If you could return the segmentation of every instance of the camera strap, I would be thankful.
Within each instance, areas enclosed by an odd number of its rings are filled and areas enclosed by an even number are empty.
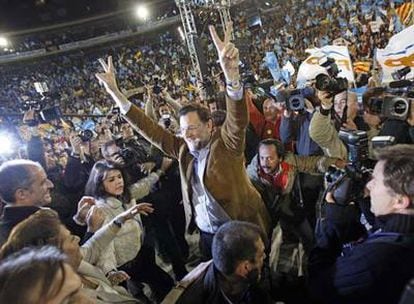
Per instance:
[[[300,175],[298,171],[296,174],[295,182],[297,183],[299,198],[299,205],[302,209],[304,206],[304,201],[303,196],[301,183],[300,179]],[[297,159],[295,158],[294,157],[295,161],[296,168],[298,168]]]

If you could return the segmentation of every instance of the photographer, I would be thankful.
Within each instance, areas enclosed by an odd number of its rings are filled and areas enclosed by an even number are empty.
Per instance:
[[[146,176],[147,171],[149,173],[155,168],[155,163],[151,161],[146,148],[139,142],[137,138],[129,138],[125,141],[121,136],[117,140],[109,140],[102,145],[101,150],[103,158],[112,164],[122,167],[126,171],[128,179],[133,183]]]
[[[57,211],[62,222],[74,233],[82,237],[85,231],[83,227],[74,222],[73,217],[77,212],[78,203],[82,198],[83,191],[91,168],[87,168],[87,163],[81,165],[80,160],[69,156],[66,166],[64,167],[56,161],[56,152],[54,149],[54,142],[58,141],[58,136],[52,133],[50,137],[42,136],[41,128],[37,123],[34,110],[28,110],[23,117],[23,122],[29,126],[25,133],[24,137],[28,140],[27,147],[29,159],[39,162],[46,173],[48,178],[53,182],[54,186],[51,191],[52,199],[49,207]],[[71,139],[72,147],[80,149],[79,142]]]
[[[316,96],[307,96],[304,100],[304,108],[298,111],[293,111],[288,108],[284,108],[280,126],[280,135],[282,143],[286,144],[293,141],[296,143],[295,148],[297,154],[303,156],[322,155],[321,148],[309,137],[309,125],[315,111],[315,107],[320,103]]]
[[[371,210],[375,215],[381,230],[367,236],[364,226],[360,222],[360,212],[358,206],[353,202],[346,204],[338,204],[336,199],[332,193],[328,193],[326,197],[326,217],[322,222],[320,232],[317,236],[317,246],[312,250],[309,262],[309,291],[319,303],[397,303],[405,286],[414,275],[414,261],[412,257],[414,253],[414,147],[410,145],[397,145],[379,150],[377,154],[378,161],[375,167],[371,180],[367,185],[371,199]]]
[[[71,151],[69,155],[68,162],[66,166],[63,178],[64,184],[67,189],[71,193],[77,194],[81,196],[83,192],[91,170],[94,164],[94,160],[89,152],[89,147],[91,138],[83,136],[79,136],[84,133],[79,134],[72,132],[70,136]]]
[[[363,98],[364,106],[371,115],[376,115],[382,124],[378,124],[378,136],[393,136],[395,139],[395,144],[410,144],[414,143],[414,106],[412,100],[406,99],[409,108],[407,113],[398,117],[393,109],[395,105],[392,99],[385,100],[386,96],[393,97],[397,97],[399,94],[394,95],[387,92],[387,87],[375,87],[364,93]]]
[[[162,90],[162,88],[158,86],[155,86],[152,88],[147,87],[147,100],[145,104],[145,114],[153,119],[159,123],[159,125],[168,130],[174,134],[178,131],[179,125],[176,114],[182,106],[178,102],[171,97],[166,88]]]
[[[286,108],[283,112],[280,128],[281,140],[283,144],[294,141],[296,143],[295,148],[296,153],[300,156],[314,156],[323,155],[321,148],[310,138],[309,131],[309,126],[315,110],[315,106],[320,102],[315,95],[304,98],[304,109],[297,111],[293,111],[288,108]],[[299,175],[304,201],[304,207],[307,219],[313,228],[316,222],[315,211],[315,206],[323,185],[323,179],[321,174],[311,174],[300,172]],[[314,92],[316,90],[309,90]]]
[[[347,151],[345,146],[338,137],[338,130],[342,127],[353,130],[360,129],[366,129],[362,124],[360,120],[357,116],[358,107],[356,94],[353,93],[346,90],[332,96],[332,92],[318,91],[317,95],[321,103],[320,110],[315,112],[310,123],[309,130],[309,134],[312,140],[318,144],[322,149],[325,155],[338,158],[345,159],[347,158]]]

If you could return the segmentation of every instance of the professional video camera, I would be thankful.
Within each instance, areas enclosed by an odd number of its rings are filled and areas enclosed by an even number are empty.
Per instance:
[[[325,180],[328,185],[326,192],[332,192],[336,203],[339,205],[347,205],[351,202],[356,202],[362,197],[364,192],[363,190],[371,175],[371,170],[366,167],[368,160],[368,140],[367,133],[363,131],[340,129],[339,136],[346,145],[348,150],[348,157],[349,163],[345,169],[338,169],[331,166],[325,176]]]
[[[133,166],[137,164],[138,163],[143,163],[147,161],[148,157],[148,156],[142,148],[140,150],[135,144],[134,146],[130,143],[126,143],[122,136],[118,136],[115,140],[117,146],[120,147],[119,155],[120,155],[124,162],[124,166],[125,168]]]
[[[34,125],[38,124],[40,122],[44,123],[61,118],[62,114],[59,107],[55,105],[46,82],[34,82],[35,91],[41,95],[41,100],[29,100],[24,102],[22,106],[22,110],[26,112],[30,110],[34,110],[36,115],[32,121],[28,122],[29,124]]]
[[[393,73],[393,77],[398,80],[389,83],[387,87],[385,87],[385,95],[383,96],[370,98],[368,106],[371,112],[379,115],[385,118],[388,118],[402,120],[406,120],[410,113],[411,106],[413,106],[414,98],[414,81],[402,79],[412,70],[409,66]]]
[[[315,85],[318,90],[328,92],[333,96],[339,93],[348,89],[348,82],[346,78],[337,77],[340,71],[334,59],[328,57],[324,57],[323,62],[320,62],[320,66],[324,67],[327,71],[328,75],[321,73],[316,76],[316,83]]]
[[[309,98],[313,96],[315,96],[315,92],[314,88],[310,87],[303,87],[305,88],[296,89],[288,91],[287,90],[288,97],[286,101],[286,106],[288,110],[295,111],[300,111],[305,109],[305,98]]]

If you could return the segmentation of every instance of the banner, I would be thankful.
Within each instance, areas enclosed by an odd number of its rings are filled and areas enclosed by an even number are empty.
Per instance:
[[[279,64],[276,55],[275,56],[274,52],[266,52],[266,55],[264,59],[265,60],[265,64],[269,70],[274,80],[277,81],[280,79],[281,75]]]
[[[292,76],[295,74],[295,69],[291,62],[290,61],[286,61],[288,62],[282,67],[281,73],[281,77],[286,84],[289,85],[290,85]]]
[[[326,69],[320,66],[319,63],[320,60],[325,57],[329,57],[334,59],[340,71],[338,77],[346,77],[351,84],[355,82],[352,63],[350,57],[348,50],[346,46],[340,46],[328,45],[321,48],[308,49],[305,51],[311,55],[300,65],[297,76],[297,81],[298,87],[306,85],[306,81],[314,79],[318,74],[322,73],[327,74]]]
[[[382,82],[387,83],[393,81],[392,74],[394,72],[408,66],[413,70],[407,75],[407,79],[414,78],[414,39],[413,41],[414,33],[414,25],[403,30],[394,36],[390,39],[388,44],[385,49],[377,49],[376,58],[382,68],[382,75],[383,73]]]

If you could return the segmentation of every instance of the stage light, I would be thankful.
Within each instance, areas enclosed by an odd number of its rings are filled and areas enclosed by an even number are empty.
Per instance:
[[[140,19],[145,20],[149,17],[149,11],[147,7],[143,5],[138,5],[135,10],[135,12],[136,16]]]
[[[0,47],[7,47],[9,44],[9,42],[5,37],[1,36],[0,37]]]
[[[181,26],[179,26],[178,29],[178,31],[182,40],[185,41],[186,39],[183,31]]]
[[[6,133],[2,133],[1,135],[0,133],[0,155],[8,155],[12,153],[12,140],[10,136]]]

